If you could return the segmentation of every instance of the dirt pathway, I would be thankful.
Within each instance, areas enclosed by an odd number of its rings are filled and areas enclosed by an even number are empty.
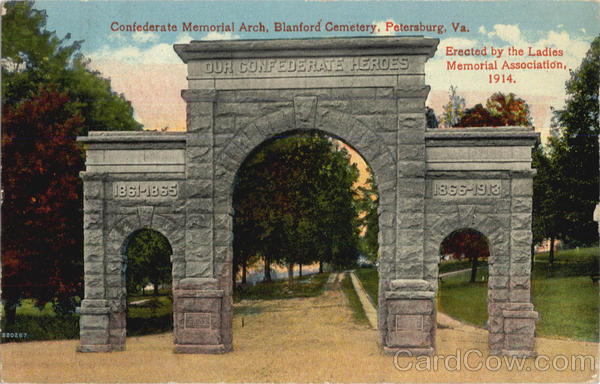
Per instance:
[[[537,382],[552,381],[566,382],[592,380],[589,364],[585,371],[567,369],[561,372],[550,369],[546,371],[535,370],[533,359],[528,360],[523,371],[508,371],[505,367],[495,371],[485,369],[470,371],[463,366],[457,372],[452,358],[448,370],[444,365],[444,359],[437,358],[437,370],[433,365],[434,358],[429,358],[430,370],[419,370],[416,365],[419,359],[402,357],[394,365],[394,357],[383,354],[377,343],[377,331],[354,322],[345,298],[336,281],[320,296],[316,298],[245,302],[237,304],[233,323],[234,341],[234,352],[223,355],[185,355],[173,354],[172,334],[127,338],[127,351],[104,354],[78,354],[75,350],[78,340],[3,344],[2,351],[2,382],[340,382]],[[487,353],[487,335],[484,330],[443,328],[438,330],[438,354],[447,356],[477,348],[484,355],[471,354],[470,365],[484,364]],[[539,338],[536,345],[538,353],[549,356],[550,363],[558,353],[570,360],[572,355],[585,354],[595,355],[599,344],[546,339]],[[414,365],[410,371],[399,370],[410,364]]]

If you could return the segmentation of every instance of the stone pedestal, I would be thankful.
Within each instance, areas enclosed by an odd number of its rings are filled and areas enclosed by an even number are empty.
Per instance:
[[[534,348],[535,342],[535,325],[539,317],[538,313],[533,308],[533,304],[527,302],[525,303],[507,303],[502,313],[504,320],[503,328],[504,330],[504,345],[501,351],[502,355],[507,355],[528,357],[536,355]]]
[[[110,309],[107,300],[95,300],[87,299],[82,301],[81,305],[80,330],[80,344],[78,347],[78,352],[108,352],[114,350],[109,340],[109,325]]]
[[[390,281],[392,290],[385,292],[385,304],[387,308],[387,332],[384,347],[386,353],[395,353],[401,351],[413,356],[434,354],[435,348],[435,292],[431,290],[430,284],[424,280],[411,279],[411,280],[398,279]]]
[[[221,311],[224,294],[223,290],[217,289],[217,280],[210,278],[188,278],[182,280],[174,291],[174,317],[175,353],[222,353],[229,352],[232,348],[231,342],[226,343],[223,334],[223,329],[231,329],[223,324],[221,317]]]

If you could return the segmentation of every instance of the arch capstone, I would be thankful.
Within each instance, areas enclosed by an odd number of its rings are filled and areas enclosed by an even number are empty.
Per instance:
[[[194,41],[173,46],[188,68],[188,89],[181,91],[186,104],[187,132],[92,132],[79,140],[87,144],[86,170],[81,174],[84,181],[84,239],[85,295],[82,306],[80,351],[111,351],[125,348],[124,289],[120,277],[123,268],[120,247],[131,232],[146,227],[163,233],[173,248],[174,351],[180,353],[224,353],[232,350],[232,196],[235,175],[243,161],[262,143],[285,133],[316,130],[340,139],[358,151],[373,170],[379,194],[379,297],[378,318],[379,342],[386,352],[409,351],[414,355],[435,353],[436,343],[435,299],[438,283],[439,244],[447,234],[465,226],[482,232],[490,242],[490,277],[488,286],[489,342],[493,354],[534,355],[534,332],[537,315],[530,301],[530,262],[532,189],[531,148],[539,138],[530,128],[516,127],[427,130],[425,102],[430,89],[425,83],[424,63],[434,54],[439,40],[420,37],[387,37],[370,39],[347,38],[298,40],[232,41]],[[228,68],[216,74],[213,68]]]

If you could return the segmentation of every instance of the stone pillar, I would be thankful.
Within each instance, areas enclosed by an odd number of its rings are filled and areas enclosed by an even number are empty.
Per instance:
[[[385,316],[384,331],[383,343],[385,352],[405,351],[413,355],[433,354],[435,347],[435,296],[434,285],[424,279],[424,233],[425,211],[425,181],[426,171],[424,134],[426,129],[425,100],[430,88],[424,84],[424,76],[415,75],[399,77],[397,93],[398,129],[397,164],[397,214],[395,238],[396,243],[393,278],[389,282],[383,295],[386,309],[379,311],[379,316]]]
[[[530,356],[535,355],[534,347],[535,341],[535,324],[538,318],[538,314],[531,303],[531,246],[532,240],[531,219],[531,202],[533,191],[533,174],[513,174],[511,181],[511,225],[510,248],[510,271],[508,301],[502,309],[504,340],[502,354],[509,355]]]
[[[103,207],[104,189],[104,181],[91,179],[83,172],[81,175],[84,182],[84,298],[81,303],[80,332],[80,344],[77,351],[86,352],[107,352],[113,349],[109,339],[109,315],[110,311],[108,302],[105,298],[105,281],[104,277],[105,265],[105,256],[103,227],[104,211]]]
[[[221,229],[223,222],[227,223],[228,216],[216,212],[216,207],[220,205],[221,196],[217,196],[214,191],[214,102],[216,94],[214,90],[183,90],[182,95],[187,104],[187,110],[185,208],[186,219],[185,238],[185,276],[174,288],[174,314],[175,352],[184,353],[222,353],[231,350],[231,299],[229,294],[224,294],[223,286],[230,289],[224,282],[215,278],[227,274],[230,286],[231,273],[224,273],[221,262],[218,276],[215,270],[215,248],[217,244],[226,243],[230,236],[229,231],[224,239],[222,231],[217,231],[217,226]],[[229,321],[223,321],[222,315],[228,317]],[[219,248],[221,256],[224,251]]]
[[[213,164],[213,112],[215,91],[183,90],[182,95],[187,104],[186,164],[185,169],[186,173],[185,194],[186,201],[185,256],[185,272],[186,278],[202,278],[213,277],[213,215],[214,211],[213,188],[214,177]]]

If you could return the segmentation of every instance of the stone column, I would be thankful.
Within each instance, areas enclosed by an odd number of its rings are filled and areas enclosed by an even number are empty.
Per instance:
[[[81,176],[84,182],[84,298],[81,303],[80,334],[80,344],[77,351],[84,352],[106,352],[113,349],[109,341],[109,307],[108,302],[105,298],[105,258],[103,226],[104,212],[103,206],[104,190],[104,184],[102,180],[94,180],[82,172]]]
[[[214,212],[219,198],[214,192],[214,102],[216,94],[214,90],[183,90],[182,95],[187,104],[186,171],[185,196],[186,200],[185,257],[185,276],[174,288],[174,318],[175,352],[184,353],[221,353],[231,350],[231,337],[223,338],[224,323],[221,318],[223,310],[224,293],[219,280],[215,278],[215,242],[221,241],[216,232],[215,220],[223,221],[222,217]]]
[[[509,355],[530,356],[535,355],[534,347],[535,341],[535,324],[538,318],[538,314],[531,303],[531,246],[532,240],[531,219],[531,202],[533,191],[533,174],[513,174],[511,181],[511,225],[510,248],[510,269],[508,301],[502,310],[504,337],[504,344],[502,354]]]
[[[434,286],[424,278],[425,175],[426,171],[424,134],[426,129],[425,100],[430,88],[424,84],[424,75],[399,76],[397,93],[398,127],[397,172],[397,214],[395,240],[396,245],[394,268],[395,273],[384,294],[386,310],[379,313],[380,316],[385,315],[385,329],[384,348],[385,352],[406,351],[413,355],[433,354],[435,347],[435,297]]]

